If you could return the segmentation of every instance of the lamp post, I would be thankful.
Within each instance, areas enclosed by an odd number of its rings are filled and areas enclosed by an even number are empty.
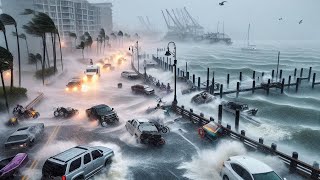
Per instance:
[[[137,40],[136,43],[136,48],[137,52],[138,66],[138,73],[140,73],[139,70],[139,45]]]
[[[171,41],[172,42],[169,42],[167,46],[167,50],[165,54],[167,56],[173,55],[174,59],[174,65],[173,63],[174,69],[174,99],[172,103],[173,105],[177,105],[178,101],[177,102],[176,88],[177,90],[176,85],[176,67],[177,63],[176,54],[176,45],[175,43]],[[173,44],[174,48],[173,52],[170,52],[169,47],[170,44]]]
[[[129,46],[129,52],[131,49],[132,55],[131,60],[131,64],[133,64],[133,60],[134,56],[133,57],[134,47],[132,46],[133,45]]]

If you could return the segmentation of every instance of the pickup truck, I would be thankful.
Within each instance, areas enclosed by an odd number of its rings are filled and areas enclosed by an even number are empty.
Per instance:
[[[152,95],[156,92],[153,91],[155,90],[146,85],[142,85],[138,84],[137,85],[131,86],[132,91],[135,93],[139,93],[148,95]]]
[[[137,142],[144,144],[150,144],[155,146],[159,146],[165,144],[165,140],[164,139],[161,135],[155,124],[148,122],[142,122],[136,119],[135,119],[127,121],[125,126],[128,132],[137,139]]]
[[[87,117],[92,120],[99,120],[102,126],[105,127],[109,124],[119,122],[119,118],[117,114],[114,110],[114,109],[104,104],[100,104],[92,107],[86,110]]]

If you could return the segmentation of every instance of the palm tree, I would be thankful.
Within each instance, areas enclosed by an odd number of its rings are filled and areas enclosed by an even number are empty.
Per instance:
[[[103,50],[103,54],[104,54],[105,46],[106,34],[104,29],[102,28],[101,27],[99,34],[100,35],[102,39],[100,40],[103,40],[104,46]],[[101,41],[101,45],[102,47],[102,43]]]
[[[2,31],[4,36],[7,50],[9,51],[9,49],[6,35],[6,30],[4,25],[0,20],[0,31]]]
[[[110,46],[109,41],[110,39],[108,35],[107,36],[106,34],[105,39],[107,42],[107,46]]]
[[[14,25],[16,33],[17,34],[18,34],[17,25],[17,24],[14,18],[13,19],[10,15],[6,14],[0,14],[0,22],[1,20],[4,25]],[[19,87],[21,87],[21,68],[20,51],[19,38],[17,35],[16,40],[17,40],[18,56],[18,60],[19,68],[18,66],[19,76]],[[13,69],[11,69],[11,85],[10,87],[12,91],[13,83]]]
[[[70,32],[69,33],[69,37],[74,38],[75,42],[75,46],[76,44],[77,37],[76,33]]]
[[[42,58],[41,54],[37,53],[35,56],[36,60],[39,61],[40,61],[40,65],[42,66]]]
[[[120,37],[119,41],[119,45],[120,43],[122,47],[123,43],[123,32],[121,31],[119,31],[117,35],[118,36]],[[122,39],[122,44],[121,42]]]
[[[27,38],[25,34],[23,33],[22,33],[18,35],[18,38],[23,39],[24,39],[26,43],[27,53],[29,56],[29,50]],[[13,31],[12,34],[13,36],[17,36],[16,32]]]
[[[28,58],[29,63],[31,64],[35,64],[36,66],[36,70],[38,70],[37,63],[38,59],[37,61],[35,54],[31,53],[29,53]]]
[[[110,34],[112,40],[115,41],[117,38],[116,34],[113,32]]]
[[[5,102],[8,114],[9,114],[9,110],[8,99],[5,87],[4,79],[3,74],[3,72],[12,68],[11,66],[13,66],[13,57],[11,53],[6,49],[2,47],[0,47],[0,72],[2,84],[3,91],[5,99]]]
[[[84,60],[84,55],[83,50],[84,52],[85,45],[84,41],[81,41],[80,45],[76,46],[76,49],[81,49],[82,51],[82,55]]]

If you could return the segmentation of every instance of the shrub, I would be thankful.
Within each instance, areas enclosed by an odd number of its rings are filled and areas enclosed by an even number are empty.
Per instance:
[[[10,86],[6,86],[6,91],[7,93],[9,106],[14,106],[20,101],[24,99],[26,99],[27,95],[27,90],[26,88],[18,87],[13,87],[12,91],[10,91]],[[6,111],[5,100],[3,92],[3,88],[1,86],[0,88],[0,98],[1,96],[0,103],[0,111]]]
[[[44,69],[44,77],[48,77],[54,75],[54,67],[52,67]],[[36,72],[35,74],[36,78],[41,79],[42,79],[42,69],[37,71]]]

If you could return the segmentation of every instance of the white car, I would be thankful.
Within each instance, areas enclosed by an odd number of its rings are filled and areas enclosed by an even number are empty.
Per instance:
[[[282,178],[273,171],[269,166],[262,162],[250,157],[246,156],[233,156],[228,159],[228,160],[224,162],[222,171],[221,172],[221,176],[223,180],[282,180]]]

